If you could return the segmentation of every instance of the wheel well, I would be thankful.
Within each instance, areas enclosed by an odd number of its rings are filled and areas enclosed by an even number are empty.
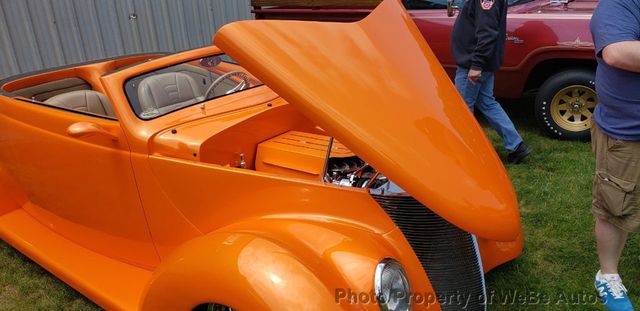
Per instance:
[[[204,303],[199,305],[192,309],[192,311],[212,311],[210,310],[217,311],[233,311],[233,309],[227,306],[221,304],[213,303]]]
[[[204,303],[202,304],[201,304],[193,308],[192,311],[207,311],[209,306],[209,303]]]
[[[533,68],[529,76],[525,85],[524,92],[538,89],[548,78],[557,73],[570,69],[587,69],[595,71],[597,64],[596,60],[580,59],[549,59],[551,60],[546,60],[539,63]]]

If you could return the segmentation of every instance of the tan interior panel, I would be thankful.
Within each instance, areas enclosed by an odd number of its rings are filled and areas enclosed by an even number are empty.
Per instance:
[[[14,94],[39,101],[43,102],[48,99],[57,95],[78,90],[92,90],[91,85],[79,78],[68,78],[64,79],[53,81],[13,91]]]

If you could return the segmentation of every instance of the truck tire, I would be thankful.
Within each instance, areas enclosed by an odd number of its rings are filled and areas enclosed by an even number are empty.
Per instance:
[[[540,88],[535,99],[535,115],[540,126],[552,137],[563,140],[588,140],[590,136],[590,131],[594,110],[598,100],[595,90],[595,72],[591,70],[571,69],[556,74],[547,79]]]

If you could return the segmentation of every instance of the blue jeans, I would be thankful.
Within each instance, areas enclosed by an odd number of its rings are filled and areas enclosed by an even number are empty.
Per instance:
[[[523,141],[509,117],[497,101],[493,95],[494,81],[494,74],[491,72],[482,72],[481,78],[473,85],[468,79],[468,73],[469,69],[458,67],[455,78],[455,86],[473,113],[475,106],[486,118],[490,124],[502,138],[504,142],[504,146],[509,152],[513,152],[518,146]]]

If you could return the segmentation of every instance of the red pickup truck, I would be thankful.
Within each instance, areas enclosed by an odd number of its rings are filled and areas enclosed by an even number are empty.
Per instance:
[[[597,4],[595,0],[506,0],[509,4],[506,53],[503,67],[496,74],[495,95],[502,98],[520,98],[528,92],[535,92],[535,114],[539,124],[549,134],[560,139],[588,139],[593,111],[597,102],[594,79],[596,64],[592,39],[589,29],[590,18]],[[253,0],[252,4],[256,19],[287,19],[348,22],[358,20],[366,16],[381,0]],[[450,36],[456,13],[451,18],[447,13],[448,0],[402,0],[404,4],[422,33],[448,73],[453,77],[455,66],[450,47]]]

